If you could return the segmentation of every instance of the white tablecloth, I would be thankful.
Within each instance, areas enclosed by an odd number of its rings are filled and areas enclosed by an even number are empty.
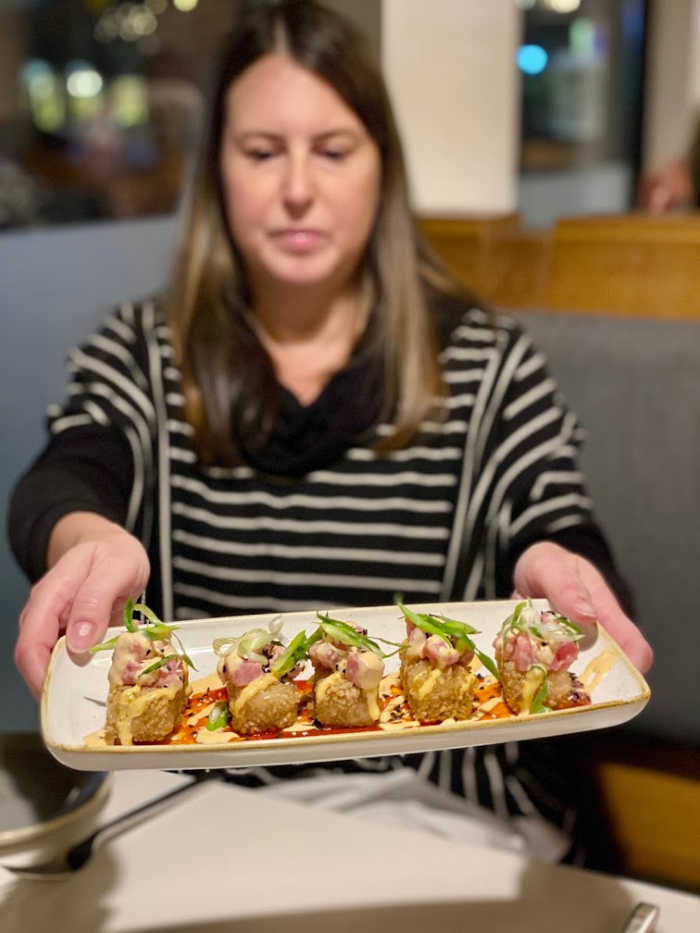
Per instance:
[[[212,781],[164,813],[108,842],[81,871],[62,882],[19,880],[6,870],[0,873],[0,929],[5,933],[127,931],[176,931],[180,933],[222,933],[226,931],[325,931],[422,931],[479,930],[540,931],[560,929],[570,933],[616,932],[638,900],[660,905],[659,933],[700,930],[700,898],[656,886],[534,861],[520,854],[442,839],[424,831],[383,825],[355,816],[329,812]],[[103,815],[104,821],[180,783],[180,776],[156,772],[117,772],[112,795]]]

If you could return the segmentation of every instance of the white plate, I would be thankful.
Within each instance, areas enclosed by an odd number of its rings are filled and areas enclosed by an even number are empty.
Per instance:
[[[305,737],[250,740],[221,745],[145,745],[125,747],[85,747],[85,736],[104,727],[110,652],[98,654],[81,668],[69,658],[63,637],[54,649],[42,697],[41,720],[43,738],[49,750],[60,761],[73,768],[86,770],[223,768],[276,765],[417,752],[539,738],[612,726],[633,718],[644,708],[651,694],[645,680],[602,628],[593,644],[583,648],[571,670],[579,675],[594,672],[596,659],[605,673],[591,691],[591,706],[490,720],[421,725],[399,732],[379,731],[313,735]],[[179,624],[178,633],[197,670],[192,679],[214,672],[217,660],[211,648],[213,638],[241,633],[253,627],[265,626],[280,615],[267,614],[190,621]],[[412,610],[436,612],[467,622],[482,632],[473,639],[482,650],[493,657],[492,642],[501,625],[516,604],[513,600],[488,602],[411,605]],[[405,624],[396,606],[330,610],[331,615],[365,625],[371,635],[399,642],[405,635]],[[310,634],[317,624],[315,611],[283,614],[283,638],[290,639],[302,628]],[[387,673],[399,666],[396,655],[386,661]],[[540,609],[549,606],[544,600],[533,601]]]

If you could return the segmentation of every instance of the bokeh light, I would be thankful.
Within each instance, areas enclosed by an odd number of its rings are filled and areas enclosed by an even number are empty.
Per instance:
[[[575,12],[581,6],[581,0],[543,0],[545,6],[554,11],[562,14]]]
[[[517,64],[521,71],[528,75],[537,75],[544,71],[548,62],[548,55],[544,48],[538,45],[532,44],[527,44],[520,47],[517,54]]]

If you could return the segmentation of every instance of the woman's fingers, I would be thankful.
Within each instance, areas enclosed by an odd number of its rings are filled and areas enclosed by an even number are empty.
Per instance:
[[[589,561],[550,542],[540,542],[523,553],[516,564],[514,582],[517,591],[531,597],[546,597],[554,609],[590,630],[591,623],[596,619],[608,631],[639,670],[645,673],[653,663],[652,649],[638,628],[624,613],[612,591],[600,573]]]
[[[548,542],[542,542],[532,546],[523,553],[516,564],[514,579],[516,590],[526,596],[547,598],[556,610],[578,622],[591,623],[596,619],[596,611],[591,594],[581,576],[575,555],[556,544]]]
[[[75,594],[89,567],[89,555],[76,551],[71,552],[34,586],[19,621],[19,633],[14,652],[15,664],[35,696],[39,696],[51,653],[57,639],[64,627]]]
[[[653,650],[633,621],[624,613],[605,580],[595,567],[581,558],[575,558],[581,563],[580,574],[585,581],[596,609],[598,621],[609,632],[631,661],[642,673],[646,673],[653,665]]]
[[[119,615],[130,597],[136,597],[144,590],[148,576],[148,562],[141,559],[140,553],[132,548],[122,547],[118,549],[98,543],[94,548],[89,573],[75,594],[67,621],[66,640],[69,650],[77,655],[85,654],[92,646],[102,641],[109,624],[120,621]]]
[[[145,588],[149,573],[149,562],[145,551],[137,540],[124,531],[103,541],[83,542],[72,547],[34,587],[20,618],[19,634],[15,649],[15,663],[34,695],[39,696],[52,650],[61,632],[65,630],[68,649],[77,656],[84,656],[89,649],[101,640],[109,624],[119,624],[124,607],[129,597],[137,597]]]

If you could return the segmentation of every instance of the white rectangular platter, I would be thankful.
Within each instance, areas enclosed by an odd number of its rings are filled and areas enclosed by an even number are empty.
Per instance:
[[[256,739],[217,745],[156,745],[87,747],[84,738],[104,726],[111,652],[97,653],[85,666],[77,666],[68,655],[63,637],[54,649],[41,700],[41,726],[45,745],[60,762],[79,770],[161,769],[202,769],[281,765],[429,751],[547,737],[614,726],[635,717],[651,697],[647,683],[605,631],[599,627],[597,636],[584,643],[571,670],[590,684],[591,705],[492,720],[448,721],[435,725],[417,725],[401,732],[365,731],[311,735],[302,737]],[[239,635],[253,627],[266,627],[279,613],[187,621],[178,625],[178,633],[197,670],[191,674],[193,681],[215,671],[217,659],[212,649],[213,638]],[[439,613],[468,623],[481,632],[472,638],[481,650],[493,657],[492,643],[503,622],[517,603],[513,601],[411,605],[417,611]],[[355,622],[367,628],[370,636],[400,642],[405,636],[405,623],[397,606],[323,610],[340,619]],[[310,635],[318,623],[315,611],[283,613],[282,637],[288,642],[302,628]],[[387,659],[386,672],[398,668],[398,656]],[[533,600],[538,609],[549,606],[544,600]]]

